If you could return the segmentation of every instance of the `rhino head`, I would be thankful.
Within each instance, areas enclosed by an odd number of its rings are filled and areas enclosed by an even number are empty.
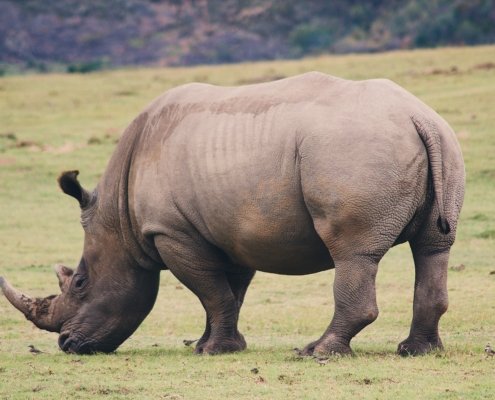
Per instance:
[[[10,303],[20,311],[39,328],[49,331],[60,333],[58,342],[61,349],[66,352],[84,354],[99,352],[112,352],[134,332],[153,307],[158,290],[159,271],[143,270],[126,250],[118,230],[112,227],[111,216],[104,214],[98,206],[97,191],[91,193],[82,188],[77,179],[78,170],[61,174],[59,184],[64,192],[78,200],[82,211],[82,221],[85,232],[83,255],[75,270],[59,264],[55,268],[62,294],[49,296],[45,298],[32,298],[22,293],[9,284],[4,278],[0,277],[0,286]]]

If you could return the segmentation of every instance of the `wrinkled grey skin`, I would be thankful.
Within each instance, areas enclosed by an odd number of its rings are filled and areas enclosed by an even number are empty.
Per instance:
[[[169,269],[179,280],[197,295],[206,311],[206,328],[195,352],[211,354],[243,350],[247,345],[236,326],[246,290],[256,270],[279,274],[302,275],[335,268],[335,312],[330,324],[320,339],[304,347],[303,354],[351,353],[350,340],[378,316],[375,292],[375,279],[380,258],[394,245],[409,241],[414,258],[416,274],[412,325],[409,337],[398,346],[399,354],[420,354],[442,346],[438,331],[438,321],[447,308],[447,264],[464,195],[464,165],[459,145],[451,128],[433,110],[401,88],[388,80],[348,81],[315,72],[270,83],[231,88],[192,83],[169,91],[150,104],[131,124],[124,133],[97,188],[90,194],[79,185],[76,171],[64,173],[59,180],[62,190],[80,201],[85,237],[82,259],[75,272],[64,266],[57,267],[62,295],[33,300],[17,291],[2,279],[0,283],[9,300],[40,328],[60,332],[59,347],[70,353],[112,352],[135,330],[153,306],[157,294],[160,270]]]

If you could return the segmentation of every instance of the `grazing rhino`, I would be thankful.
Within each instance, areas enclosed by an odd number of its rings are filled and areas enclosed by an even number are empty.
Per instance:
[[[62,294],[34,300],[18,291],[2,278],[0,283],[8,300],[39,328],[60,333],[59,346],[63,351],[74,353],[112,352],[134,332],[152,308],[157,295],[160,271],[168,269],[198,297],[206,312],[206,328],[194,351],[212,354],[244,350],[247,344],[237,328],[239,313],[247,289],[256,270],[278,274],[303,275],[335,268],[334,295],[336,312],[322,337],[304,347],[303,354],[350,354],[350,339],[378,317],[374,282],[379,261],[392,246],[408,241],[413,252],[416,274],[412,325],[409,337],[398,346],[399,354],[420,354],[442,346],[438,331],[438,321],[447,308],[447,264],[464,195],[465,174],[461,151],[452,128],[430,108],[396,84],[386,80],[349,81],[314,72],[278,81],[239,87],[223,87],[193,83],[170,90],[151,103],[126,129],[95,191],[86,191],[77,180],[78,171],[64,172],[58,180],[62,190],[79,201],[85,235],[83,254],[76,271],[61,265],[56,268]]]

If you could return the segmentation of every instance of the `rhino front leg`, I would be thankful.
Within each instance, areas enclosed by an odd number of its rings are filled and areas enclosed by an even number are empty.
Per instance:
[[[208,340],[210,336],[211,330],[211,323],[208,314],[206,316],[206,323],[205,330],[201,337],[198,341],[195,348],[195,352],[200,353],[199,349],[203,349],[204,345]]]
[[[196,277],[203,282],[200,284],[193,284],[182,276],[181,281],[193,291],[199,298],[205,310],[207,323],[204,334],[198,343],[195,349],[195,353],[200,354],[216,354],[241,351],[246,348],[246,343],[243,336],[239,332],[237,327],[239,312],[237,300],[229,284],[225,273],[218,273],[213,274],[207,273]]]
[[[440,317],[444,314],[448,307],[447,276],[449,253],[449,249],[440,251],[425,250],[425,246],[419,246],[411,244],[415,265],[415,288],[414,295],[413,316],[410,333],[408,338],[399,344],[398,349],[398,353],[405,356],[423,354],[437,348],[443,348],[441,340],[439,336],[438,325]]]
[[[199,245],[196,240],[193,244],[186,238],[175,240],[165,237],[155,239],[155,243],[166,265],[175,276],[199,298],[206,312],[206,328],[194,351],[199,354],[216,354],[240,351],[246,349],[246,343],[243,337],[238,331],[237,326],[239,311],[239,299],[234,292],[229,281],[229,271],[233,268],[222,255],[208,244]],[[242,299],[251,279],[249,279],[242,290]]]
[[[334,288],[335,310],[333,318],[329,326],[320,339],[307,345],[302,351],[302,355],[318,355],[351,354],[350,342],[352,338],[366,326],[375,320],[378,315],[378,308],[376,303],[375,282],[377,270],[377,262],[367,257],[357,257],[351,260],[341,261],[335,261],[335,273]]]
[[[237,324],[238,322],[239,314],[249,285],[255,274],[255,270],[243,268],[233,272],[227,272],[226,274],[229,285],[235,299],[237,307]],[[199,340],[196,347],[196,353],[203,353],[204,351],[205,344],[210,337],[211,329],[211,325],[210,318],[207,313],[205,332]],[[245,341],[242,335],[237,330],[236,336],[238,336],[241,341]]]
[[[227,278],[231,289],[234,295],[239,313],[243,303],[245,295],[250,284],[255,274],[255,270],[248,268],[244,268],[240,267],[234,271],[227,272]]]

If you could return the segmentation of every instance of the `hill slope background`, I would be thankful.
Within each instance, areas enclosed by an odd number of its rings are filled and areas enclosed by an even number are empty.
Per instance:
[[[367,52],[444,45],[482,44],[495,42],[495,0],[371,0],[366,2],[347,0],[335,2],[284,0],[108,0],[104,2],[96,0],[65,0],[41,2],[34,0],[0,0],[0,64],[20,67],[44,71],[60,65],[70,70],[82,72],[107,66],[140,65],[189,65],[289,58],[296,58],[310,54],[329,53]]]

